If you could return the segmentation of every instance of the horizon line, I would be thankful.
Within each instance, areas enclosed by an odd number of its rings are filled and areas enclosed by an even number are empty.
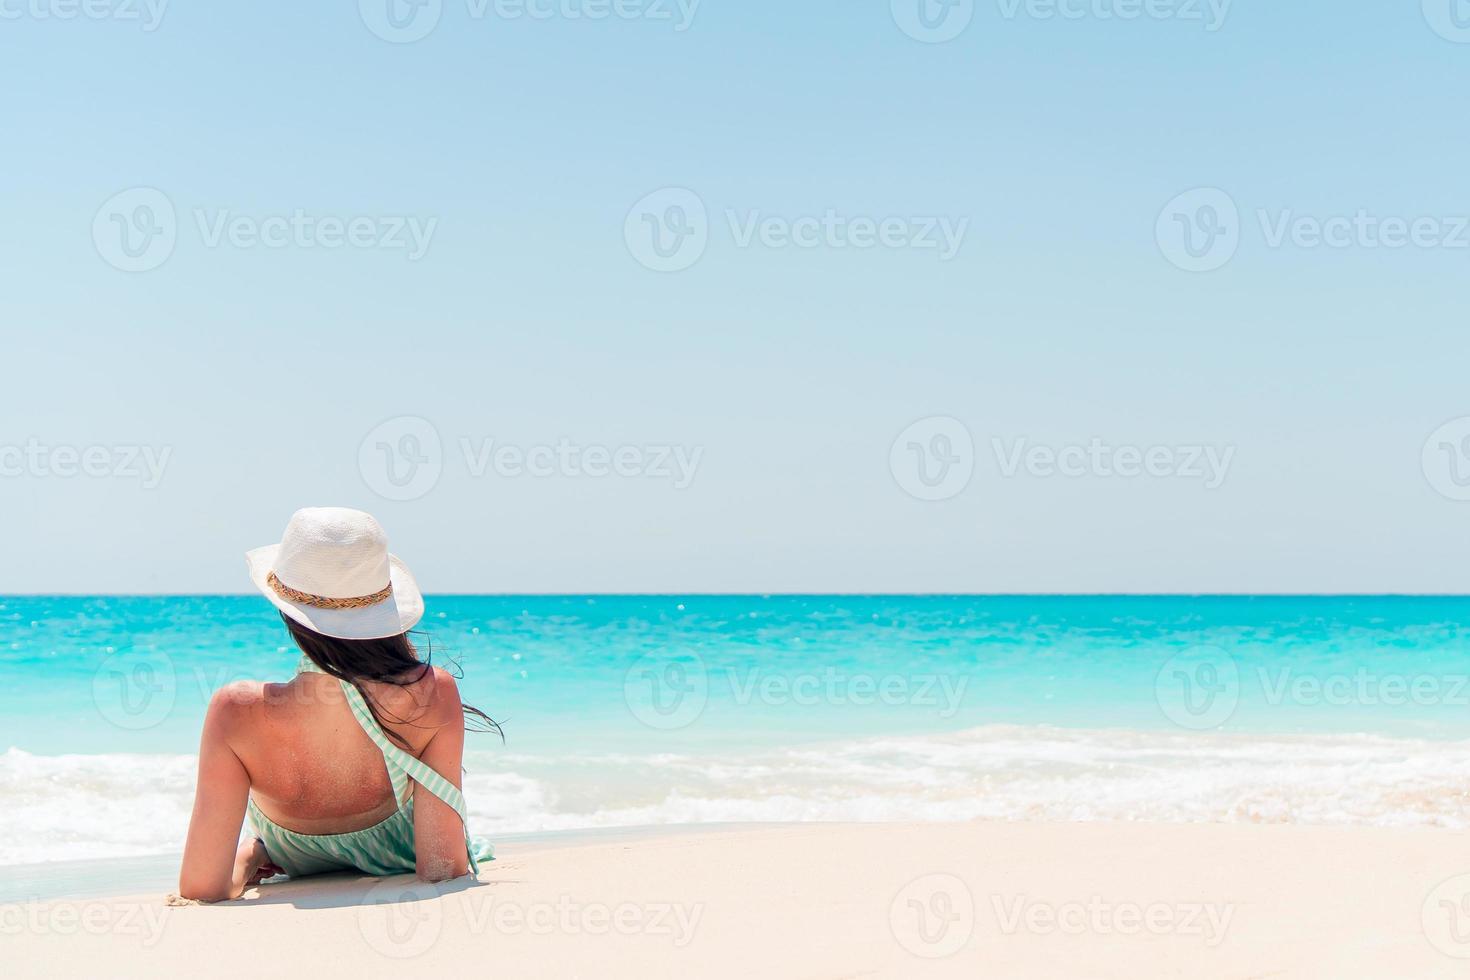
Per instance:
[[[792,592],[640,592],[429,592],[425,591],[425,598],[810,598],[1196,598],[1200,599],[1223,598],[1470,598],[1470,593],[1440,592],[1036,592],[954,592],[934,591],[912,592],[894,591]],[[48,592],[0,592],[0,599],[75,598],[243,598],[260,596],[256,591],[224,592]]]

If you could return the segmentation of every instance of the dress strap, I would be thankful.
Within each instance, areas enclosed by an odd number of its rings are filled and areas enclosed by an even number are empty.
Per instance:
[[[400,805],[407,803],[409,778],[417,782],[457,812],[463,822],[467,821],[466,806],[461,790],[431,767],[392,742],[376,721],[358,689],[349,682],[339,680],[354,715],[365,732],[381,750]]]
[[[395,798],[400,808],[406,806],[410,798],[410,779],[418,783],[456,812],[466,830],[466,839],[472,870],[478,871],[474,847],[470,845],[467,826],[467,808],[462,791],[434,769],[393,743],[377,722],[356,685],[339,678],[339,683],[355,718],[363,730],[383,754],[385,766],[391,781]],[[325,673],[307,658],[303,657],[298,669],[304,672]]]

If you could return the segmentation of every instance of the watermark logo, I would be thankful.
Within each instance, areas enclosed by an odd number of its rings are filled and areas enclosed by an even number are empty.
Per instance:
[[[624,699],[632,714],[641,722],[651,728],[666,731],[684,728],[695,722],[703,713],[709,698],[709,676],[704,661],[693,652],[677,656],[645,655],[631,666],[624,678]]]
[[[1470,43],[1470,0],[1422,0],[1422,7],[1424,16],[1431,29],[1442,38],[1457,43]]]
[[[105,658],[92,677],[92,692],[94,704],[102,717],[116,727],[127,730],[143,730],[156,726],[168,716],[173,707],[177,696],[178,678],[173,662],[167,654],[157,651],[130,651],[111,654]]]
[[[95,214],[92,227],[92,238],[99,256],[111,266],[125,272],[147,272],[162,266],[173,253],[177,241],[178,225],[173,203],[163,192],[151,187],[135,187],[120,192],[107,200]]]
[[[412,879],[389,878],[375,885],[367,892],[357,910],[357,924],[362,937],[375,952],[389,959],[409,959],[422,955],[435,945],[442,931],[443,913],[439,903],[439,891],[434,885]]]
[[[1447,422],[1432,433],[1424,444],[1421,457],[1421,467],[1426,480],[1435,491],[1448,499],[1456,501],[1470,501],[1470,417],[1462,417]]]
[[[1238,664],[1228,652],[1216,647],[1200,646],[1176,655],[1163,665],[1156,677],[1155,690],[1156,702],[1169,720],[1183,728],[1200,731],[1218,728],[1232,717],[1239,703],[1241,684]]]
[[[1238,207],[1229,194],[1217,188],[1197,188],[1180,194],[1170,201],[1159,214],[1155,230],[1156,241],[1163,255],[1178,268],[1191,272],[1209,272],[1221,268],[1233,258],[1240,244],[1241,232]]]
[[[438,24],[442,13],[442,0],[359,0],[359,11],[362,21],[371,32],[384,41],[401,44],[411,43],[421,40],[433,31]]]
[[[1438,951],[1449,957],[1457,959],[1470,959],[1470,874],[1461,874],[1443,881],[1428,894],[1421,909],[1421,924],[1425,936]]]
[[[891,13],[896,24],[908,36],[920,42],[935,44],[951,41],[964,32],[972,21],[974,13],[974,0],[891,0]]]
[[[657,272],[679,272],[691,267],[704,255],[709,239],[709,221],[705,204],[698,194],[685,188],[664,188],[645,196],[632,207],[625,219],[624,238],[630,254],[644,267]]]
[[[426,495],[437,485],[443,470],[443,448],[438,431],[429,420],[415,416],[399,416],[385,421],[368,433],[359,446],[358,458],[359,472],[369,489],[388,500],[401,502],[418,499]]]
[[[975,925],[975,908],[973,896],[963,880],[951,874],[930,874],[914,879],[894,897],[889,910],[889,923],[892,934],[901,947],[914,956],[926,959],[939,959],[951,956],[963,949],[972,936]]]
[[[916,499],[933,502],[953,498],[965,490],[973,476],[975,457],[973,440],[967,427],[957,419],[945,416],[934,416],[918,420],[900,432],[890,448],[889,461],[890,471],[899,488]]]

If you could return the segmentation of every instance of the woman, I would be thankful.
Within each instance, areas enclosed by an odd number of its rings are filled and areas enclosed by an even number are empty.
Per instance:
[[[462,876],[493,857],[489,845],[466,836],[461,768],[466,716],[496,728],[486,715],[461,703],[453,676],[420,660],[406,633],[423,616],[423,598],[407,568],[387,550],[386,534],[370,514],[343,508],[308,508],[293,515],[280,544],[253,550],[246,555],[252,581],[276,607],[303,656],[298,675],[286,684],[240,682],[219,690],[210,702],[201,739],[197,790],[180,875],[181,896],[211,902],[238,898],[247,886],[273,874],[303,875],[353,869],[376,875],[414,872],[431,882]],[[255,834],[238,843],[247,811]]]

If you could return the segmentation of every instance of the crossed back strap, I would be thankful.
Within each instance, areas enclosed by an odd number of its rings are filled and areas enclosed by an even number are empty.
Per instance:
[[[337,679],[354,716],[363,730],[380,750],[393,788],[395,798],[400,808],[406,806],[410,798],[410,779],[418,783],[454,810],[466,828],[467,847],[471,855],[471,864],[478,870],[474,857],[474,848],[469,845],[466,804],[461,790],[430,766],[410,754],[394,743],[378,724],[357,687],[348,681]],[[325,673],[307,658],[303,657],[298,669],[304,672]]]

